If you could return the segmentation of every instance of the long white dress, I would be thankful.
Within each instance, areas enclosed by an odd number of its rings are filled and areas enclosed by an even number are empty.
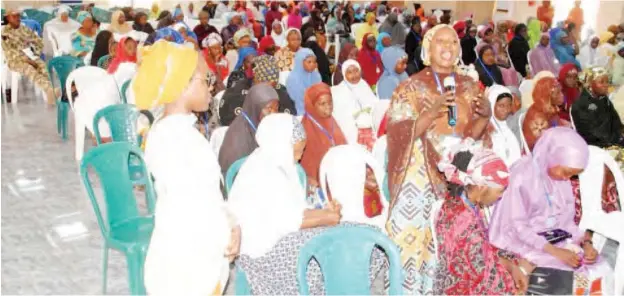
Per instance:
[[[221,294],[229,274],[229,262],[224,256],[230,238],[232,222],[220,189],[220,167],[208,141],[194,126],[196,118],[193,114],[175,114],[166,117],[155,123],[148,133],[145,154],[147,165],[155,180],[155,188],[158,196],[155,213],[155,225],[145,263],[145,285],[149,295],[211,295],[215,292]]]

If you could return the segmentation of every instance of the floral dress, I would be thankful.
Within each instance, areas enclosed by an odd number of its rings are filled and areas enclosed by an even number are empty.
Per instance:
[[[279,68],[281,72],[288,71],[292,71],[294,66],[294,57],[296,52],[291,51],[289,47],[285,46],[279,50],[275,53],[275,58],[277,59],[278,67]]]

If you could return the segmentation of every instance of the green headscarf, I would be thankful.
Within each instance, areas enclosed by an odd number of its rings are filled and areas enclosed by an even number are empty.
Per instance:
[[[529,38],[528,39],[529,45],[532,50],[539,42],[540,41],[542,32],[541,31],[541,22],[537,19],[532,19],[528,24],[527,29]]]

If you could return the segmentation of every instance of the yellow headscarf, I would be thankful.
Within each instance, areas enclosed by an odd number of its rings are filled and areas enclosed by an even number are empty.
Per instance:
[[[375,14],[372,12],[370,12],[366,14],[365,18],[366,22],[368,22],[370,18],[371,19],[375,19]]]
[[[133,88],[136,106],[140,109],[150,109],[159,105],[174,102],[182,93],[187,86],[196,68],[198,60],[198,54],[193,48],[169,42],[165,40],[159,40],[151,46],[142,47],[140,54],[141,58],[133,84]]]
[[[611,39],[615,36],[612,32],[608,31],[607,31],[600,33],[599,38],[599,44],[601,45],[605,43]]]

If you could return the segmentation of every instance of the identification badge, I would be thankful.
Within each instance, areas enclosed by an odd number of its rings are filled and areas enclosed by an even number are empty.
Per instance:
[[[380,70],[377,66],[376,71],[376,73],[379,74],[380,72]]]

